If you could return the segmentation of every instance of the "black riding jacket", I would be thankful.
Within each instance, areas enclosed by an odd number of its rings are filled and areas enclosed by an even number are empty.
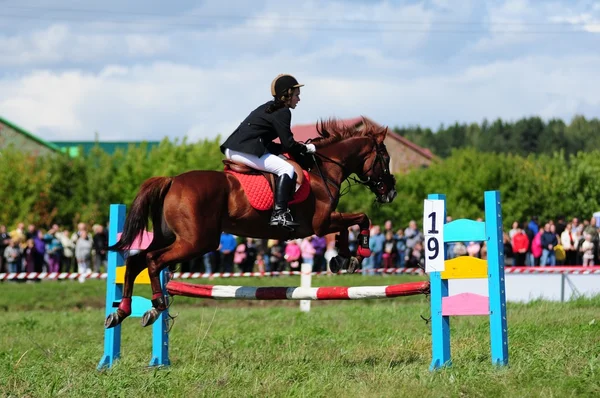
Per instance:
[[[284,152],[288,152],[293,155],[302,155],[306,153],[306,147],[294,140],[291,128],[291,112],[289,108],[285,107],[279,109],[269,114],[266,111],[267,107],[274,102],[270,101],[253,110],[231,135],[227,139],[220,147],[221,150],[224,154],[226,148],[237,151],[254,155],[259,157],[267,153],[278,155]],[[280,139],[281,144],[277,144],[273,142],[276,138]]]

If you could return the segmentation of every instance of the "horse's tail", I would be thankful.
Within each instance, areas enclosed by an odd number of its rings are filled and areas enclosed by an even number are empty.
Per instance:
[[[117,243],[109,247],[109,250],[118,251],[123,251],[129,249],[137,237],[141,235],[148,227],[148,220],[151,215],[153,220],[159,215],[158,212],[162,211],[162,203],[171,185],[172,181],[172,177],[153,177],[146,180],[142,185],[128,213],[124,224],[124,228],[120,239]]]

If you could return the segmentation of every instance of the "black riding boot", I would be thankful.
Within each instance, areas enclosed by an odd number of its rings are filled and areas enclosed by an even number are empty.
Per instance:
[[[273,211],[270,222],[270,226],[281,226],[292,229],[300,224],[295,222],[288,208],[288,203],[291,199],[295,191],[296,179],[296,174],[294,174],[294,178],[290,178],[286,173],[281,176],[276,178],[275,189],[275,202]]]

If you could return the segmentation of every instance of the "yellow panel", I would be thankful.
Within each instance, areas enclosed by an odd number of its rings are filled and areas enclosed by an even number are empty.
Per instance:
[[[150,280],[149,276],[148,271],[149,270],[145,269],[136,277],[134,284],[150,284]],[[125,270],[126,266],[120,266],[116,268],[116,283],[119,284],[123,284],[124,282]]]
[[[445,270],[441,274],[441,279],[455,279],[478,278],[488,278],[487,267],[487,261],[475,257],[467,256],[462,256],[449,260],[445,260]]]

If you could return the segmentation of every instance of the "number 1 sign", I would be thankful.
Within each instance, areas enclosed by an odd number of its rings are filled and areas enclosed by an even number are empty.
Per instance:
[[[444,200],[425,200],[424,202],[424,211],[423,226],[425,242],[424,241],[425,251],[425,270],[427,273],[444,271],[445,267],[445,249],[443,233],[444,219],[445,217]]]

